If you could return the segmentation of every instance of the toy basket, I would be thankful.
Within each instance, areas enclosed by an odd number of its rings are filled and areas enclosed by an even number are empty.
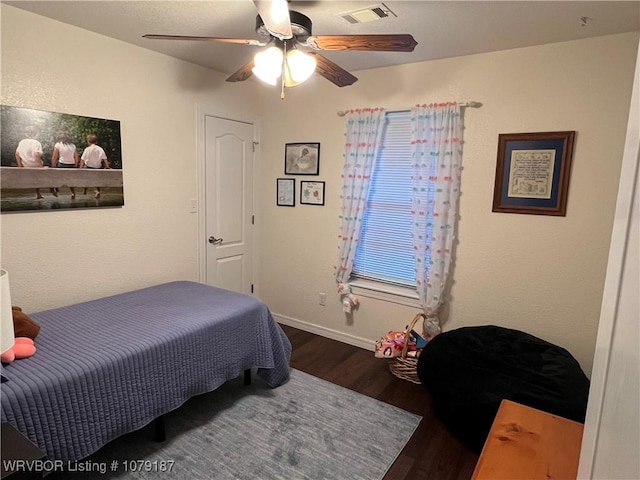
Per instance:
[[[415,327],[416,323],[422,319],[426,318],[425,314],[421,312],[415,316],[407,328],[405,334],[403,349],[400,357],[397,357],[391,360],[389,364],[389,368],[392,374],[401,379],[409,381],[413,383],[420,384],[420,380],[417,374],[417,369],[418,357],[407,357],[408,345],[411,330]]]

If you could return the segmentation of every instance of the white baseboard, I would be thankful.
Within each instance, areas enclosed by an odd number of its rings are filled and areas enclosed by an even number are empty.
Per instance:
[[[375,340],[368,339],[348,334],[335,330],[282,315],[272,312],[274,319],[279,323],[335,340],[351,345],[371,351],[375,351]]]

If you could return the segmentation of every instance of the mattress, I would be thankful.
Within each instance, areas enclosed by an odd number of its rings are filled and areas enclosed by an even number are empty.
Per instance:
[[[288,380],[291,344],[265,304],[253,297],[193,282],[180,281],[164,284],[69,306],[36,313],[30,316],[42,326],[36,341],[37,353],[32,357],[15,361],[3,370],[9,381],[2,384],[1,422],[9,422],[45,452],[49,460],[74,461],[88,456],[113,439],[144,426],[157,417],[178,407],[192,396],[214,390],[226,381],[251,368],[273,388]]]

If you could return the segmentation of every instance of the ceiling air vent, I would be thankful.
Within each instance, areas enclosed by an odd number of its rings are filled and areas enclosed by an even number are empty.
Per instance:
[[[344,12],[336,15],[341,17],[348,22],[352,24],[369,22],[386,18],[392,16],[397,17],[385,4],[382,3],[370,6],[365,8],[347,12]]]

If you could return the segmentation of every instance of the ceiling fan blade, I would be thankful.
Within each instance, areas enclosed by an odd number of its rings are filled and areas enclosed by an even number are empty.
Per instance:
[[[253,59],[248,62],[226,79],[227,82],[234,82],[245,81],[253,75],[252,70],[254,66],[254,62]]]
[[[315,52],[306,52],[310,55],[313,55],[316,60],[316,72],[339,87],[344,87],[354,83],[359,79],[325,57]]]
[[[325,50],[329,51],[340,50],[385,51],[402,52],[412,52],[417,44],[417,43],[411,34],[364,34],[362,35],[326,35],[310,36],[306,42],[307,46],[319,50]]]
[[[253,0],[257,10],[268,32],[274,36],[282,40],[289,39],[293,37],[287,0]]]
[[[146,34],[142,37],[150,39],[173,40],[205,41],[239,44],[258,46],[264,46],[267,44],[254,39],[227,38],[221,37],[188,36],[176,35],[168,35]]]

